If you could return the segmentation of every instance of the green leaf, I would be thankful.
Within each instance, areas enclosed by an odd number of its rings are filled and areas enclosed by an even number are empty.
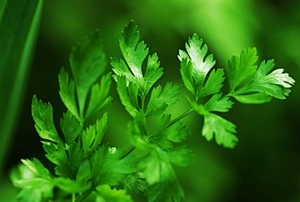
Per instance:
[[[83,117],[86,103],[87,96],[91,87],[103,73],[105,71],[106,63],[106,57],[103,48],[102,41],[100,35],[98,31],[93,32],[80,43],[76,46],[73,49],[70,56],[70,64],[72,72],[74,77],[78,99],[79,107],[79,113],[81,117]]]
[[[78,107],[76,103],[75,87],[75,83],[73,79],[71,79],[67,71],[66,72],[64,68],[62,68],[58,76],[60,90],[59,91],[60,96],[64,104],[67,108],[67,109],[71,111],[75,117],[79,120],[79,116]]]
[[[262,92],[270,96],[274,97],[278,99],[285,99],[288,95],[290,91],[290,89],[295,82],[287,73],[283,73],[284,69],[277,69],[269,73],[273,68],[275,65],[274,60],[270,60],[266,62],[264,60],[260,65],[253,79],[250,83],[250,86],[248,91],[255,91]]]
[[[151,95],[147,108],[146,112],[146,116],[154,115],[158,115],[163,113],[169,105],[175,104],[178,101],[180,92],[180,85],[177,84],[167,83],[163,90],[162,87],[160,85],[152,90]]]
[[[68,159],[67,155],[65,151],[64,145],[61,143],[55,144],[51,142],[46,141],[42,141],[44,150],[45,150],[47,159],[56,165],[61,165],[65,163]]]
[[[229,82],[229,91],[230,93],[235,91],[238,86],[250,78],[254,75],[257,69],[257,67],[256,63],[258,59],[256,48],[249,48],[242,51],[239,57],[238,56],[234,56],[228,61],[228,65],[226,69]]]
[[[96,150],[91,159],[90,163],[91,165],[92,181],[94,185],[100,185],[107,184],[111,186],[116,186],[122,183],[122,179],[128,174],[135,172],[136,163],[132,157],[133,156],[128,156],[124,158],[121,158],[124,152],[114,147],[109,147],[108,145],[104,145]]]
[[[106,112],[100,120],[98,119],[95,124],[90,126],[86,129],[82,135],[82,146],[84,151],[84,155],[87,156],[88,156],[93,152],[99,147],[104,135],[107,128],[108,116],[108,115]]]
[[[183,200],[185,196],[184,193],[184,192],[179,182],[176,178],[172,178],[167,180],[162,183],[158,183],[153,185],[149,187],[147,191],[148,201],[151,202],[179,202]]]
[[[90,99],[88,105],[86,116],[87,117],[89,117],[97,113],[109,105],[110,105],[112,99],[110,95],[109,94],[111,83],[111,73],[104,75],[101,80],[100,83],[95,84],[92,86]]]
[[[117,80],[118,80],[117,85],[117,89],[121,102],[129,114],[133,117],[135,117],[138,112],[138,90],[137,86],[132,83],[128,83],[127,85],[125,77],[118,77]]]
[[[159,62],[157,54],[156,53],[154,54],[149,56],[148,58],[146,70],[145,74],[145,78],[144,78],[146,83],[145,84],[145,94],[149,94],[148,93],[150,89],[163,74],[163,70],[160,66],[160,62]]]
[[[41,138],[50,141],[52,141],[57,143],[62,141],[58,134],[54,125],[53,118],[53,111],[52,107],[50,103],[46,104],[41,101],[38,101],[37,97],[33,95],[32,106],[32,115],[35,123],[35,127]]]
[[[188,43],[186,43],[186,52],[182,51],[179,51],[179,59],[181,62],[181,70],[180,70],[184,84],[189,91],[193,93],[197,100],[199,99],[204,82],[206,77],[215,64],[215,61],[212,54],[207,55],[208,49],[207,45],[203,44],[203,40],[199,38],[195,33],[190,39],[189,37]],[[192,88],[190,88],[193,87],[193,91]]]
[[[202,89],[200,92],[200,97],[204,97],[208,95],[219,93],[223,85],[224,77],[224,70],[222,69],[218,69],[216,70],[212,70],[209,75],[209,76]]]
[[[238,140],[238,139],[235,135],[236,132],[235,125],[232,123],[215,114],[209,113],[205,115],[204,116],[204,123],[202,131],[202,135],[209,141],[213,139],[214,135],[217,143],[217,144],[222,145],[227,148],[234,148]]]
[[[256,72],[249,81],[236,91],[230,95],[234,97],[234,98],[241,102],[246,103],[256,104],[263,103],[270,101],[272,97],[279,99],[285,99],[288,95],[292,86],[295,82],[293,78],[290,77],[287,73],[283,73],[283,69],[277,69],[269,73],[273,69],[275,65],[274,60],[268,60],[267,62],[263,61],[260,65]]]
[[[184,197],[184,193],[177,179],[174,171],[170,163],[168,153],[158,147],[154,148],[156,149],[152,149],[150,153],[140,161],[139,166],[143,171],[143,173],[147,182],[150,186],[147,190],[148,201],[155,202],[157,201],[162,202],[167,201],[165,202],[171,201],[170,202],[174,201],[179,201]],[[183,163],[185,161],[176,160],[173,158],[172,160],[179,163]]]
[[[84,182],[84,183],[72,180],[71,179],[62,177],[57,177],[59,178],[55,178],[54,181],[55,185],[61,190],[65,192],[70,194],[77,193],[82,193],[86,191],[91,188],[91,182]]]
[[[126,190],[122,190],[120,189],[118,190],[107,185],[102,185],[98,186],[96,190],[97,190],[97,194],[95,202],[96,201],[114,202],[133,202],[133,200],[130,195],[129,196],[126,192]]]
[[[227,96],[223,96],[222,98],[222,93],[218,93],[220,94],[215,94],[206,102],[204,106],[207,111],[228,112],[230,108],[231,108],[234,103],[229,99],[231,98]]]
[[[185,139],[189,133],[187,127],[183,122],[179,121],[178,121],[171,125],[169,125],[171,121],[171,115],[169,115],[163,114],[160,120],[160,128],[157,133],[153,135],[150,139],[151,142],[159,146],[164,149],[174,148],[173,147],[172,142],[178,143]]]
[[[183,167],[188,165],[194,160],[194,156],[191,150],[189,149],[185,146],[181,146],[179,147],[173,148],[168,150],[167,153],[167,154],[169,161],[179,166],[183,166]]]
[[[237,100],[242,103],[249,104],[260,104],[265,103],[271,101],[272,97],[264,93],[252,93],[254,94],[237,95],[233,95],[233,97]]]
[[[138,28],[132,20],[123,30],[121,38],[119,42],[121,51],[130,70],[135,77],[139,79],[143,77],[142,70],[142,66],[143,62],[148,54],[148,49],[143,41],[139,42],[139,37],[140,39]]]
[[[39,160],[35,159],[30,160],[22,160],[23,164],[19,165],[16,169],[14,169],[10,175],[10,177],[15,187],[21,188],[21,191],[18,193],[17,198],[22,201],[35,202],[45,201],[53,197],[53,189],[55,185],[53,181],[52,177],[50,173]]]
[[[184,85],[187,89],[190,92],[194,95],[196,95],[196,90],[194,88],[194,83],[192,71],[193,67],[192,62],[188,59],[188,55],[187,57],[180,58],[181,60],[180,67],[180,71],[182,79]],[[184,55],[185,53],[186,52],[180,51],[180,55]]]
[[[69,144],[73,143],[80,133],[82,132],[83,128],[83,127],[75,116],[68,110],[67,112],[63,114],[63,117],[60,122],[61,128],[65,138],[65,142],[68,144]]]

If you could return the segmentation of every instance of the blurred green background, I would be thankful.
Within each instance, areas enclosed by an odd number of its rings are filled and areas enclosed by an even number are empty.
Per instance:
[[[270,103],[259,105],[246,105],[236,104],[231,112],[224,116],[236,124],[239,140],[238,146],[233,150],[224,149],[213,142],[207,142],[200,134],[203,119],[193,115],[184,119],[192,132],[187,142],[197,156],[195,162],[186,168],[176,168],[179,179],[185,191],[187,202],[250,202],[257,201],[300,202],[300,136],[298,132],[300,121],[300,102],[298,82],[300,81],[300,2],[295,0],[278,1],[268,0],[188,0],[94,0],[78,1],[44,0],[40,27],[28,78],[22,90],[25,96],[19,100],[20,106],[14,132],[10,136],[10,144],[7,148],[4,175],[0,187],[0,195],[12,199],[15,193],[7,179],[9,170],[23,158],[37,157],[46,162],[40,142],[31,117],[31,98],[35,94],[44,101],[51,102],[54,107],[54,113],[57,120],[65,110],[59,98],[57,76],[61,67],[67,67],[69,54],[72,46],[93,30],[99,29],[102,34],[107,56],[120,56],[118,40],[124,25],[133,19],[139,27],[141,36],[150,49],[151,53],[158,52],[165,73],[162,82],[169,81],[180,82],[178,49],[184,49],[184,44],[193,33],[197,33],[209,47],[209,52],[214,54],[218,67],[224,67],[231,56],[239,54],[243,48],[256,46],[261,60],[275,58],[277,67],[284,67],[297,82],[287,100],[283,101],[274,100]],[[115,146],[128,147],[124,133],[128,117],[119,102],[113,85],[112,92],[114,99],[110,111],[110,127],[106,139]],[[189,108],[183,95],[177,105],[169,109],[175,115],[181,114]],[[1,100],[6,99],[0,95]]]

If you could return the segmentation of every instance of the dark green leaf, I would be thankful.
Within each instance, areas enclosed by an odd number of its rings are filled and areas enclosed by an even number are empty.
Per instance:
[[[67,112],[63,114],[63,117],[60,122],[61,128],[65,138],[65,142],[68,144],[69,144],[73,143],[80,133],[82,132],[83,128],[83,127],[76,117],[68,110]]]
[[[76,46],[73,49],[70,56],[70,64],[72,72],[74,77],[77,93],[79,105],[79,113],[82,117],[84,112],[87,96],[89,91],[91,87],[105,70],[106,66],[106,58],[103,49],[102,41],[100,35],[98,31],[92,33]]]

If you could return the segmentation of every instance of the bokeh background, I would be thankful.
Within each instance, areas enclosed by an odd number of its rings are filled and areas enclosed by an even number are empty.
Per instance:
[[[54,107],[56,119],[65,111],[59,97],[57,76],[61,67],[69,67],[68,59],[71,48],[86,35],[98,28],[102,34],[107,56],[121,56],[118,45],[118,40],[125,24],[133,19],[139,27],[141,36],[150,49],[151,53],[157,52],[165,73],[161,82],[171,81],[180,83],[178,49],[184,49],[184,44],[193,33],[197,33],[209,47],[209,52],[214,54],[218,67],[224,67],[231,56],[239,54],[241,49],[256,46],[261,60],[274,58],[277,67],[284,67],[296,81],[288,100],[282,101],[274,100],[270,103],[259,105],[249,105],[235,104],[232,110],[224,116],[236,124],[239,141],[238,145],[233,151],[216,145],[214,141],[208,143],[201,135],[202,119],[192,114],[184,120],[190,128],[191,134],[186,142],[196,154],[195,162],[185,168],[176,168],[179,179],[185,191],[187,202],[254,202],[300,202],[300,136],[298,129],[300,122],[300,99],[299,95],[300,69],[300,2],[295,0],[276,1],[272,0],[188,0],[95,0],[77,1],[45,0],[42,15],[41,24],[29,77],[24,89],[25,96],[22,102],[15,133],[11,137],[11,144],[7,153],[5,168],[6,177],[11,169],[23,158],[37,157],[46,162],[40,141],[34,127],[30,112],[32,95],[36,94],[43,101],[51,102]],[[129,144],[125,138],[126,123],[130,118],[120,104],[113,84],[112,91],[114,99],[110,111],[110,128],[107,135],[107,141],[114,145],[126,148]],[[0,194],[11,199],[15,193],[7,179],[1,183]],[[169,109],[176,116],[188,109],[184,95],[177,105]],[[143,201],[140,197],[137,201]]]

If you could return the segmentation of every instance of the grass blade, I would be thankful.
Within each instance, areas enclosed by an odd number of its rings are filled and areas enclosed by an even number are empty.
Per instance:
[[[0,179],[2,174],[6,153],[9,147],[9,144],[13,134],[16,122],[18,119],[25,86],[29,70],[33,46],[38,32],[43,0],[4,0],[0,5],[0,84],[0,113],[1,117],[0,126]]]

